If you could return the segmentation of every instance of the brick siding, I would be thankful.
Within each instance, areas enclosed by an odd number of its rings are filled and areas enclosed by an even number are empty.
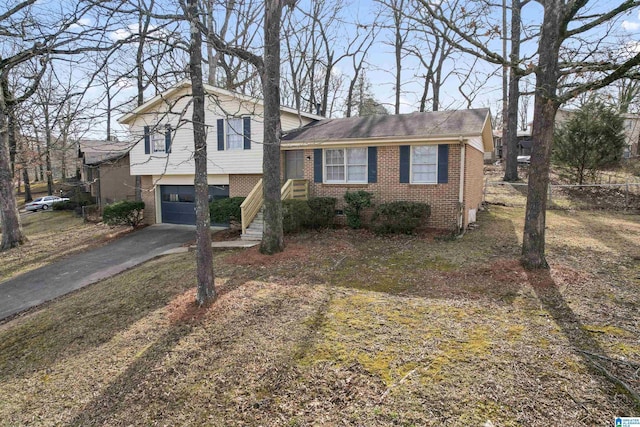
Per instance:
[[[256,174],[246,175],[229,175],[229,197],[246,197],[251,191],[262,177],[262,175]]]
[[[143,222],[146,224],[151,225],[156,223],[155,194],[156,192],[153,185],[153,181],[152,176],[147,175],[145,176],[141,176],[141,194],[142,200],[145,204],[143,219]]]
[[[365,190],[374,194],[374,203],[378,204],[393,201],[410,201],[428,203],[431,207],[431,216],[427,225],[430,227],[450,230],[456,228],[458,219],[460,163],[460,147],[456,145],[450,145],[448,167],[448,184],[408,184],[399,182],[399,146],[377,147],[377,183],[361,184],[331,184],[315,183],[313,173],[313,150],[305,150],[304,157],[304,174],[309,183],[310,197],[333,197],[337,199],[337,209],[343,209],[345,205],[343,196],[346,191]]]
[[[467,146],[465,154],[465,175],[464,198],[464,226],[466,227],[469,223],[468,213],[469,209],[478,209],[482,203],[484,183],[483,173],[484,167],[484,154],[474,148]]]

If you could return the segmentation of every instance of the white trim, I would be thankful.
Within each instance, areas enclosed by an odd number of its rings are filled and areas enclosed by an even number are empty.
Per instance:
[[[223,129],[224,137],[224,151],[235,150],[244,150],[244,118],[249,116],[239,116],[241,117],[233,116],[229,116],[224,119],[224,131]],[[240,146],[231,148],[229,145],[229,134],[232,130],[240,139]],[[235,129],[230,126],[230,120],[236,120],[240,122],[240,130]]]
[[[163,185],[194,185],[194,174],[189,174],[187,175],[174,175],[152,176],[153,182],[156,186]],[[209,174],[207,178],[208,180],[208,185],[229,185],[229,174]]]
[[[436,145],[435,156],[435,170],[436,174],[434,182],[414,182],[413,177],[413,147],[421,147],[425,146],[430,147],[435,145],[429,144],[414,144],[410,146],[410,151],[409,149],[410,154],[409,165],[409,184],[420,185],[438,185],[438,178],[439,156],[439,145]]]
[[[475,133],[471,135],[461,135],[437,137],[405,137],[399,136],[362,139],[352,139],[298,142],[293,143],[286,141],[282,141],[280,150],[305,149],[318,148],[349,147],[364,146],[368,147],[373,146],[379,147],[380,146],[412,145],[438,145],[445,144],[450,145],[459,143],[460,137],[467,139],[471,137],[481,137],[481,135]]]
[[[192,83],[188,80],[183,80],[164,92],[154,97],[142,105],[136,108],[130,112],[125,114],[116,121],[122,124],[127,124],[138,116],[150,110],[159,103],[171,98],[181,90],[190,88]],[[219,88],[204,83],[205,92],[208,94],[228,96],[242,101],[258,105],[264,105],[263,100],[251,97]],[[325,117],[296,110],[292,108],[280,106],[280,111],[299,116],[313,120],[320,120],[325,119]],[[185,96],[191,96],[190,92]]]
[[[465,175],[465,171],[466,159],[465,161],[466,153],[466,144],[461,139],[460,144],[461,149],[460,160],[459,199],[459,212],[460,210],[458,225],[458,230],[463,230],[464,224],[464,197]]]
[[[365,147],[337,147],[333,148],[322,149],[322,164],[323,180],[323,184],[368,184],[368,175],[369,171],[368,156],[368,149]],[[348,181],[348,168],[349,166],[347,156],[347,150],[352,150],[355,149],[365,149],[365,174],[364,181]],[[333,180],[329,181],[327,178],[327,170],[326,151],[329,150],[344,150],[343,164],[344,170],[344,181],[339,181]],[[358,166],[362,166],[359,163]]]

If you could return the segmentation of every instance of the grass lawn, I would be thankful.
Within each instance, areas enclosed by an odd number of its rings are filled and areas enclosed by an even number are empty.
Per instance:
[[[338,230],[288,237],[286,252],[267,258],[255,249],[217,252],[214,260],[220,299],[207,310],[194,309],[194,254],[188,253],[160,258],[44,306],[39,310],[0,325],[0,425],[100,425],[325,426],[346,425],[369,426],[580,426],[613,425],[615,416],[639,416],[640,408],[624,387],[640,391],[640,326],[637,319],[640,300],[640,218],[636,215],[601,212],[549,211],[547,246],[551,270],[529,273],[518,264],[523,216],[521,208],[493,206],[479,215],[479,226],[457,240],[439,240],[424,236],[378,237],[365,232]]]

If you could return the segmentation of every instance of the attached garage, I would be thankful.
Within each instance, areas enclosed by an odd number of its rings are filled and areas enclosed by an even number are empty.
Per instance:
[[[162,223],[194,225],[196,221],[195,208],[195,190],[193,185],[160,185],[160,191],[161,201],[160,206]],[[229,185],[209,185],[209,202],[222,198],[229,197]],[[212,225],[223,226],[228,224],[217,224],[213,223]]]

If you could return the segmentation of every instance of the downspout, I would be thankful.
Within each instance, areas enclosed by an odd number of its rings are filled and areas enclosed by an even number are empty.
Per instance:
[[[459,190],[459,204],[458,202],[459,209],[458,226],[458,230],[461,237],[464,233],[464,200],[465,168],[466,143],[462,136],[460,136],[459,141],[461,149],[460,160],[460,167]]]

